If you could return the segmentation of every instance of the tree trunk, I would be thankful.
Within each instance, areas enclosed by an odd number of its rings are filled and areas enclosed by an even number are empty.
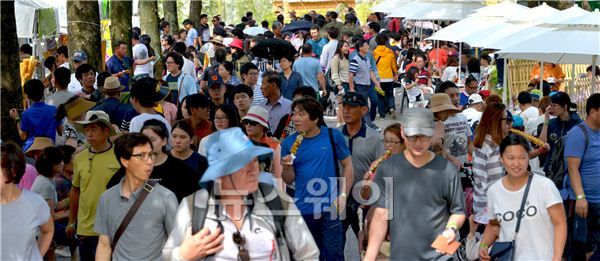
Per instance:
[[[9,110],[12,108],[22,108],[22,99],[21,86],[18,45],[15,16],[14,1],[1,1],[1,32],[2,30],[1,45],[0,64],[2,69],[0,72],[0,83],[1,89],[0,93],[2,106],[0,115],[1,119],[1,139],[4,141],[12,140],[21,145],[20,138],[17,131],[15,123],[9,116]]]
[[[70,58],[75,51],[82,50],[87,54],[87,58],[88,64],[92,65],[99,70],[103,70],[103,59],[101,49],[101,33],[99,13],[99,6],[98,1],[76,0],[68,0],[67,5],[67,13],[68,27],[69,43],[68,48],[70,52]]]
[[[127,55],[131,57],[131,41],[132,19],[132,1],[110,1],[110,15],[111,23],[110,27],[111,37],[111,45],[113,49],[117,41],[122,41],[126,43],[128,47]]]
[[[168,22],[170,24],[171,32],[172,34],[179,31],[178,21],[177,8],[177,1],[175,0],[164,0],[163,2],[164,20]]]
[[[202,10],[202,1],[200,0],[190,0],[190,13],[188,18],[192,20],[194,22],[195,26],[198,26],[200,22],[200,18]]]
[[[154,66],[154,75],[156,79],[160,79],[162,77],[163,69],[163,62],[161,58],[161,47],[160,43],[159,22],[157,0],[152,1],[148,0],[146,1],[140,1],[140,22],[142,34],[146,34],[150,36],[151,40],[150,45],[155,52],[157,60]]]

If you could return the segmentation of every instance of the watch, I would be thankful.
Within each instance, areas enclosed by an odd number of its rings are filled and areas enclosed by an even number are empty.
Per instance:
[[[576,200],[578,200],[585,199],[585,197],[586,199],[585,194],[580,194],[576,196]]]
[[[342,196],[346,198],[347,198],[347,194],[345,193],[340,193],[340,198]]]

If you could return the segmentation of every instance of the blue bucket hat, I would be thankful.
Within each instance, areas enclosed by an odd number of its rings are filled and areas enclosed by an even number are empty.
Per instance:
[[[246,135],[242,131],[239,127],[222,130],[207,136],[207,140],[206,145],[208,157],[208,168],[203,175],[200,182],[213,181],[221,177],[227,176],[239,170],[256,157],[265,155],[272,156],[273,150],[269,148],[254,145]]]

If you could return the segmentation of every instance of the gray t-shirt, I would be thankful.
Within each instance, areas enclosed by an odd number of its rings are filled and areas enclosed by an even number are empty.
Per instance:
[[[0,205],[0,217],[2,221],[0,224],[0,231],[2,231],[0,238],[0,244],[2,248],[0,252],[0,260],[42,260],[36,238],[39,233],[39,227],[48,222],[50,215],[49,207],[45,201],[38,195],[30,191],[22,190],[21,196],[11,203]]]
[[[464,197],[457,168],[441,156],[436,156],[428,163],[420,168],[416,168],[405,159],[404,152],[393,156],[381,163],[374,180],[380,189],[381,195],[373,206],[388,209],[391,219],[389,223],[391,239],[391,260],[448,260],[452,258],[436,252],[430,245],[444,231],[451,214],[464,214]]]
[[[31,191],[38,194],[45,200],[53,200],[55,205],[56,203],[57,205],[57,194],[55,185],[53,181],[46,177],[41,175],[38,175],[35,180],[33,184],[32,183]]]
[[[159,184],[156,184],[138,210],[119,240],[112,255],[113,260],[161,260],[162,249],[173,226],[174,220],[178,205],[177,199],[173,193]],[[122,196],[121,188],[123,184],[123,180],[118,185],[114,186],[103,193],[99,202],[96,214],[96,221],[93,230],[102,235],[107,235],[112,242],[114,236],[123,219],[144,188],[141,188],[131,194],[129,199]]]

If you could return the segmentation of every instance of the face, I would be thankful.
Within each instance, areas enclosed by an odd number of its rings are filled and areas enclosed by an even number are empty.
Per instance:
[[[212,100],[215,101],[222,101],[224,98],[225,91],[226,89],[224,85],[220,85],[219,87],[210,87],[209,90],[209,94]]]
[[[188,135],[188,133],[183,130],[179,128],[176,128],[172,130],[173,150],[177,152],[186,152],[190,150],[190,146],[192,142],[192,138]]]
[[[312,120],[310,118],[309,114],[300,106],[296,106],[296,107],[293,112],[293,116],[292,119],[298,132],[305,132],[312,129],[317,127],[317,125],[318,119]]]
[[[166,25],[163,30],[165,34],[171,33],[170,32],[171,30],[170,25]]]
[[[80,76],[82,77],[81,80],[82,86],[89,88],[93,88],[93,86],[95,82],[95,74],[93,71],[89,71],[89,72],[84,73]]]
[[[186,119],[190,118],[190,115],[188,110],[187,109],[186,102],[185,98],[182,102],[181,106],[181,110],[183,118]]]
[[[502,129],[503,137],[506,137],[509,133],[512,127],[512,119],[507,119],[507,115],[505,111],[503,114],[502,123]]]
[[[342,116],[345,123],[352,124],[360,121],[368,109],[366,108],[368,107],[360,106],[352,106],[347,104],[343,104],[342,111]]]
[[[53,168],[53,174],[59,174],[59,175],[63,173],[64,167],[65,166],[63,162],[62,161],[58,164],[55,164]]]
[[[348,54],[349,52],[349,45],[346,41],[346,43],[344,43],[341,50],[343,54]]]
[[[465,91],[470,95],[476,93],[477,93],[478,89],[478,85],[477,81],[472,81],[467,85],[465,87]]]
[[[397,154],[401,152],[402,150],[402,141],[400,137],[399,137],[395,134],[389,131],[386,131],[384,135],[384,145],[386,150],[390,150],[393,154]]]
[[[291,63],[288,59],[284,58],[281,58],[280,61],[280,65],[283,70],[286,70],[290,68],[291,67]]]
[[[561,106],[560,104],[556,103],[551,103],[549,113],[553,116],[558,116],[566,112],[567,110],[564,108],[567,106]]]
[[[226,195],[239,195],[243,196],[252,193],[258,189],[259,175],[260,172],[259,165],[257,158],[255,158],[239,170],[231,174],[231,175],[220,178],[222,186],[223,193],[226,193]]]
[[[446,121],[450,115],[451,114],[447,111],[442,111],[434,113],[436,119],[440,121]]]
[[[480,65],[484,67],[490,66],[489,65],[488,61],[484,59],[480,59]]]
[[[265,127],[261,125],[257,122],[246,119],[246,120],[241,121],[249,137],[258,137],[264,135],[265,131]]]
[[[204,108],[201,107],[197,108],[190,108],[191,117],[192,117],[198,120],[208,120],[210,116],[210,108],[208,107]]]
[[[229,119],[227,115],[220,109],[218,109],[215,113],[215,117],[214,121],[215,127],[217,130],[221,130],[229,128]]]
[[[162,153],[162,149],[167,143],[167,138],[162,138],[156,133],[153,130],[149,129],[145,129],[142,131],[142,135],[143,134],[149,138],[152,144],[153,150],[153,152],[158,154]]]
[[[418,135],[416,136],[406,136],[404,132],[404,130],[402,130],[402,135],[405,142],[406,148],[407,151],[413,155],[413,157],[417,157],[424,156],[427,152],[431,144],[431,136]]]
[[[152,148],[151,144],[145,144],[138,146],[134,147],[132,153],[132,157],[128,160],[121,157],[121,162],[126,169],[128,174],[132,175],[133,178],[139,180],[148,180],[153,170],[154,156],[149,155],[155,155]],[[135,155],[141,155],[139,156],[133,156]]]
[[[277,34],[281,34],[282,27],[278,27],[273,30],[274,34],[279,35]]]
[[[222,65],[219,65],[218,70],[218,74],[222,77],[226,77],[230,76],[230,75],[229,71],[226,70],[224,66],[224,65],[220,64]]]
[[[425,65],[425,62],[423,58],[421,57],[417,57],[416,60],[416,65],[418,69],[423,69]]]
[[[124,56],[127,52],[127,46],[124,44],[122,44],[116,48],[115,49],[115,53],[120,56]]]
[[[261,87],[261,91],[264,97],[269,98],[276,93],[273,91],[275,87],[274,85],[276,84],[268,82],[265,78],[263,78]]]
[[[520,177],[528,174],[527,168],[529,164],[529,157],[528,153],[524,147],[520,145],[511,145],[507,146],[504,152],[501,156],[501,161],[506,171],[510,176],[515,177]]]
[[[312,39],[316,39],[315,40],[319,38],[319,30],[315,29],[311,29],[310,31],[310,35]]]
[[[85,135],[88,143],[92,146],[99,146],[105,143],[106,142],[108,137],[109,137],[110,131],[108,128],[104,129],[102,128],[97,124],[89,124],[84,127],[84,129]]]
[[[234,95],[234,104],[238,109],[239,110],[246,111],[248,110],[250,105],[251,99],[246,93],[239,93]]]
[[[171,73],[177,73],[179,70],[178,64],[176,63],[172,57],[168,57],[166,61],[167,71]]]
[[[255,86],[258,80],[259,73],[258,70],[254,69],[251,69],[247,74],[243,75],[244,80],[246,85],[250,86],[251,87]]]
[[[460,103],[459,90],[458,88],[447,88],[445,91],[445,93],[449,95],[454,106],[459,107]]]
[[[539,100],[532,100],[532,105],[537,108],[539,108]]]
[[[205,17],[200,20],[202,24],[207,24],[208,22],[208,17]]]
[[[369,49],[369,47],[367,43],[366,42],[360,47],[359,51],[363,53],[367,53]]]
[[[182,39],[186,39],[187,37],[187,32],[183,31],[185,32],[181,32],[179,35],[179,38]]]

